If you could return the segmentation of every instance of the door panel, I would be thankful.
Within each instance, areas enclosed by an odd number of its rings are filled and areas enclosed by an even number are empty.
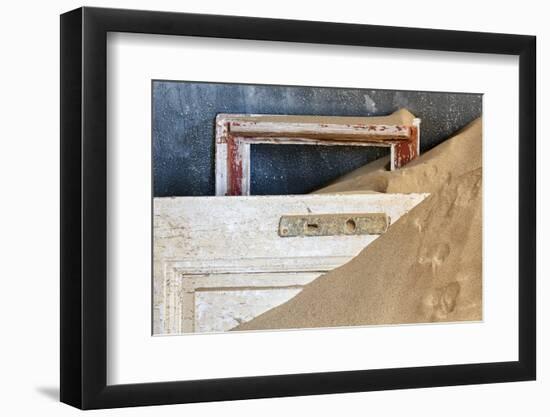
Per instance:
[[[319,236],[302,236],[282,237],[279,233],[281,216],[356,213],[385,213],[389,218],[390,226],[425,198],[428,194],[335,194],[276,196],[154,198],[154,334],[170,334],[225,331],[287,301],[299,293],[305,285],[326,272],[343,265],[376,239],[379,234]]]

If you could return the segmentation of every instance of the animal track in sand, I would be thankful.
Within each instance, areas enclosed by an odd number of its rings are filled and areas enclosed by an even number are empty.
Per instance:
[[[453,217],[455,210],[467,207],[471,205],[473,201],[477,198],[480,192],[481,188],[481,176],[472,184],[469,182],[460,184],[453,193],[454,197],[453,201],[451,202],[447,212],[446,217]]]
[[[456,309],[457,299],[461,289],[459,282],[453,281],[442,287],[437,288],[429,293],[422,301],[422,311],[429,316],[431,321],[443,320],[447,318],[448,314],[452,313]]]
[[[446,317],[449,313],[453,312],[455,308],[458,295],[460,291],[460,285],[456,281],[450,283],[444,287],[437,290],[439,294],[439,301],[435,307],[434,311],[435,315],[442,318]]]
[[[423,173],[424,177],[429,178],[434,178],[438,174],[438,170],[437,166],[433,165],[428,165]]]
[[[422,246],[419,253],[418,262],[421,264],[431,264],[434,275],[438,267],[442,265],[450,253],[450,246],[446,243],[440,243],[434,246]]]
[[[421,219],[417,217],[413,219],[413,224],[415,228],[416,228],[418,232],[421,232],[423,227],[423,223]]]

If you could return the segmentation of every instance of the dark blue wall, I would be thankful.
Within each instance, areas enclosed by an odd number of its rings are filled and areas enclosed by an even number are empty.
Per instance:
[[[153,167],[155,196],[185,196],[214,195],[214,120],[217,113],[294,114],[357,116],[387,115],[403,106],[422,119],[421,132],[422,151],[432,148],[464,125],[481,115],[483,97],[479,94],[434,93],[405,91],[280,86],[153,81]],[[251,147],[251,194],[297,194],[309,192],[354,169],[386,154],[386,149],[379,148],[255,145]]]

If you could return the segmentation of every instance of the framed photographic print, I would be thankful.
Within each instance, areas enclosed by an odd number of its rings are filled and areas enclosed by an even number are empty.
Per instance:
[[[61,401],[85,409],[531,380],[536,376],[535,257],[535,38],[531,36],[82,7],[61,16]]]

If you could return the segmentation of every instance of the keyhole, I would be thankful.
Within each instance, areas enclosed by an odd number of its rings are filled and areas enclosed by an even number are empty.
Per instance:
[[[307,232],[313,233],[318,231],[319,227],[318,224],[312,223],[308,223],[307,222],[306,227]]]
[[[354,233],[356,229],[356,224],[354,220],[352,219],[348,219],[345,224],[345,229],[346,233]]]

